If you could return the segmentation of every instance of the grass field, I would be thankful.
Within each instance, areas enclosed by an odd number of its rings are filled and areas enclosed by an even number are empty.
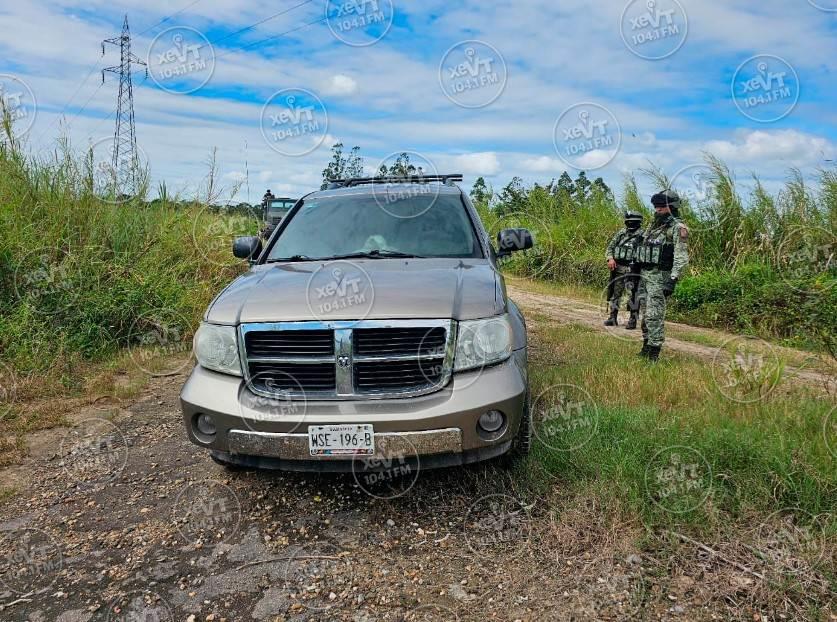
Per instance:
[[[640,545],[656,556],[682,556],[683,546],[691,549],[696,542],[718,553],[713,563],[754,572],[766,580],[747,598],[796,611],[801,619],[826,619],[837,584],[835,557],[837,553],[837,477],[833,415],[837,401],[814,388],[772,378],[757,379],[771,391],[740,385],[738,394],[720,388],[709,365],[690,356],[669,353],[663,363],[650,365],[637,361],[635,345],[577,325],[556,324],[547,317],[529,313],[532,391],[537,441],[531,457],[518,474],[537,490],[561,489],[570,503],[602,508],[605,515],[619,518],[628,532],[636,532]]]

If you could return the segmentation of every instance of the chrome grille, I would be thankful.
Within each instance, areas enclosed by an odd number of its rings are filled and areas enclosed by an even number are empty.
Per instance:
[[[287,398],[326,399],[406,397],[429,393],[445,386],[451,376],[455,339],[455,323],[450,320],[372,320],[356,322],[294,322],[241,324],[239,339],[242,360],[246,362],[245,375],[249,389],[259,395]]]

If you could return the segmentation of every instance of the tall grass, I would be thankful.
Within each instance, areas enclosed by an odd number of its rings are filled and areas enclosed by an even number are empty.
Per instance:
[[[198,198],[184,201],[170,198],[163,187],[160,198],[147,202],[144,181],[134,197],[121,196],[109,185],[100,183],[90,152],[75,154],[67,141],[61,141],[51,156],[38,158],[28,155],[6,122],[0,148],[0,358],[21,375],[49,373],[61,378],[72,378],[78,361],[102,358],[131,343],[147,343],[149,334],[175,334],[186,344],[212,296],[240,270],[229,249],[232,231],[255,231],[257,223],[208,206]],[[206,197],[217,196],[213,157],[205,186]]]
[[[785,185],[776,195],[771,195],[754,175],[750,192],[743,197],[733,172],[719,159],[707,153],[702,171],[705,190],[699,194],[674,184],[683,200],[682,217],[690,228],[690,268],[672,300],[673,316],[696,324],[776,337],[797,345],[832,349],[837,327],[837,170],[819,170],[812,185],[798,170],[790,170]],[[651,218],[647,203],[639,194],[635,177],[629,175],[624,181],[620,201],[606,192],[572,193],[553,185],[520,189],[512,206],[497,196],[478,203],[479,213],[492,231],[507,226],[529,226],[534,232],[538,249],[508,261],[509,271],[567,284],[589,286],[603,291],[609,279],[603,256],[608,240],[621,225],[623,210],[639,211]],[[653,165],[640,171],[657,189],[671,188],[672,180]]]

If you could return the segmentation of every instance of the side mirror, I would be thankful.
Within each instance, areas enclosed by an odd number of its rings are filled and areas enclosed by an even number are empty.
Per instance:
[[[262,243],[260,238],[256,236],[237,237],[233,244],[233,253],[236,258],[243,259],[253,262],[258,258],[262,250]]]
[[[498,249],[497,256],[501,258],[505,257],[514,252],[525,250],[532,248],[534,244],[532,235],[526,228],[515,228],[513,229],[505,229],[500,231],[497,236],[497,241]]]

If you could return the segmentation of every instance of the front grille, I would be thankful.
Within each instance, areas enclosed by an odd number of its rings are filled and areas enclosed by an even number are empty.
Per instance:
[[[446,343],[446,328],[438,327],[423,328],[419,327],[406,327],[397,329],[391,328],[380,328],[358,329],[354,331],[354,351],[356,356],[373,355],[385,356],[390,355],[417,355],[428,356],[438,352],[444,354]]]
[[[246,349],[249,357],[316,356],[330,356],[334,354],[334,336],[332,330],[324,329],[322,330],[298,331],[252,331],[245,334]]]
[[[265,362],[259,363],[249,362],[250,385],[270,392],[295,393],[301,391],[333,391],[336,387],[336,372],[334,363],[281,363]]]
[[[376,321],[354,322],[298,322],[267,324],[243,324],[240,329],[243,358],[246,362],[248,387],[255,393],[268,396],[332,399],[412,396],[432,392],[444,386],[450,378],[453,354],[454,324],[451,320],[404,320]]]
[[[355,380],[355,386],[362,391],[376,391],[397,388],[419,388],[425,386],[437,384],[444,373],[443,366],[443,359],[432,360],[427,359],[423,360],[372,362],[356,362],[354,366]]]

